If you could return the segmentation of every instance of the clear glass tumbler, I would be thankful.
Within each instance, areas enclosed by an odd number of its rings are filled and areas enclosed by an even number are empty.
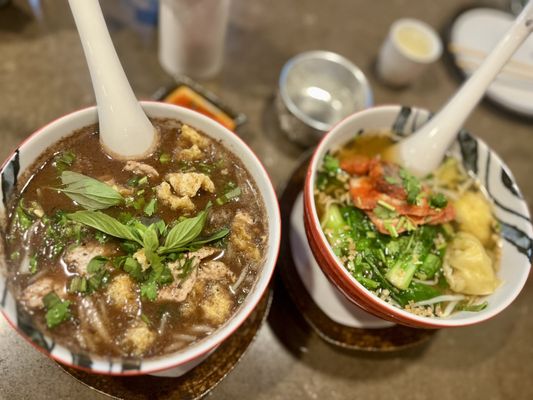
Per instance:
[[[230,0],[161,0],[159,15],[159,59],[162,66],[169,74],[174,75],[184,74],[199,78],[210,78],[220,70],[223,62],[225,37],[227,29]]]

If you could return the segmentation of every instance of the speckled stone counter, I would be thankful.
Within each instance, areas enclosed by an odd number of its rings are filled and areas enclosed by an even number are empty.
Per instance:
[[[533,399],[533,315],[533,283],[531,278],[516,302],[499,316],[479,326],[437,332],[432,340],[417,348],[396,353],[368,353],[340,350],[324,343],[299,319],[285,295],[278,287],[271,315],[240,364],[208,397],[215,399],[340,399],[357,398],[380,399]],[[233,0],[224,68],[217,77],[203,83],[250,118],[240,133],[264,162],[279,192],[304,150],[287,141],[279,130],[274,112],[273,99],[280,69],[287,59],[298,52],[313,49],[326,49],[341,53],[360,66],[370,79],[377,104],[400,103],[437,110],[458,87],[459,82],[443,60],[432,66],[414,86],[400,91],[388,89],[375,80],[372,68],[377,51],[392,21],[401,17],[419,17],[442,31],[453,15],[469,2],[458,0],[436,1],[404,0],[373,1],[361,0]],[[24,138],[37,128],[62,115],[93,103],[94,99],[80,44],[65,0],[29,1],[17,0],[0,11],[0,155],[2,159]],[[64,373],[51,361],[33,349],[0,318],[0,399],[101,399],[105,397],[83,386]],[[533,204],[533,121],[518,118],[483,102],[466,123],[467,128],[482,138],[499,153],[512,170],[529,204]],[[154,91],[172,79],[158,65],[156,39],[153,31],[134,29],[115,12],[109,21],[117,50],[136,93],[142,98],[149,98]],[[118,0],[100,0],[110,12],[121,4]],[[493,1],[486,4],[505,7],[507,2]],[[41,8],[29,7],[41,3]]]

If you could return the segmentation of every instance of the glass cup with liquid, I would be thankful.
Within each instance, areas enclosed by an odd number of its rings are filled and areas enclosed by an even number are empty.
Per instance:
[[[225,37],[227,30],[230,0],[161,0],[159,15],[159,59],[162,66],[169,74],[174,76],[184,74],[198,78],[208,78],[214,76],[220,69],[223,62]]]

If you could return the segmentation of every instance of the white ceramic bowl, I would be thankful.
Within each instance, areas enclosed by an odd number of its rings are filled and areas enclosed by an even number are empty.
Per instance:
[[[465,168],[475,174],[485,189],[494,207],[495,216],[499,220],[502,230],[502,252],[498,275],[503,283],[494,293],[486,297],[489,307],[479,312],[458,312],[447,318],[437,318],[421,317],[395,307],[380,299],[365,288],[349,273],[332,250],[320,227],[313,195],[317,171],[326,153],[334,151],[352,139],[355,135],[379,131],[394,131],[401,135],[409,135],[426,121],[431,114],[426,110],[397,106],[384,106],[373,108],[351,115],[333,128],[324,138],[315,151],[308,170],[304,193],[304,217],[309,244],[318,263],[325,274],[330,280],[349,300],[377,316],[390,321],[410,326],[424,328],[438,328],[464,326],[482,322],[500,313],[517,297],[524,285],[530,272],[533,249],[533,231],[528,208],[507,166],[482,140],[462,131],[450,150],[462,163]]]
[[[33,328],[18,312],[14,298],[7,289],[5,275],[5,260],[0,256],[0,308],[10,325],[38,349],[63,364],[97,373],[119,375],[136,375],[160,372],[177,376],[195,366],[214,350],[242,324],[257,305],[267,288],[274,270],[280,244],[280,214],[276,195],[268,175],[261,163],[248,146],[236,135],[218,123],[194,111],[173,105],[154,102],[143,102],[142,106],[149,117],[154,117],[178,119],[204,132],[209,136],[219,141],[228,149],[239,157],[255,181],[265,205],[268,222],[268,244],[265,260],[253,288],[233,316],[221,327],[209,336],[177,352],[159,357],[150,358],[134,363],[124,360],[109,360],[98,356],[73,354],[70,350],[57,344]],[[2,192],[0,196],[0,215],[5,217],[5,208],[6,200],[12,193],[13,185],[19,175],[35,161],[37,157],[51,145],[76,130],[97,122],[97,112],[95,106],[69,114],[50,123],[30,136],[18,148],[4,163],[1,169]]]

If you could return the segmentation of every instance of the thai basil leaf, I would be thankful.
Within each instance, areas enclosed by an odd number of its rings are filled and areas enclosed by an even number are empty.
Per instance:
[[[185,219],[172,228],[167,235],[165,241],[164,246],[159,249],[159,253],[163,254],[172,252],[184,247],[199,236],[205,225],[207,218],[207,211],[209,206],[194,217]]]
[[[141,236],[132,228],[121,223],[113,217],[98,211],[78,211],[66,215],[69,219],[98,230],[114,237],[128,240],[136,242],[143,246],[143,241]]]
[[[61,180],[64,187],[56,189],[63,193],[83,207],[89,210],[96,210],[103,209],[123,203],[124,199],[120,193],[111,186],[85,175],[70,171],[64,171],[61,175]]]

